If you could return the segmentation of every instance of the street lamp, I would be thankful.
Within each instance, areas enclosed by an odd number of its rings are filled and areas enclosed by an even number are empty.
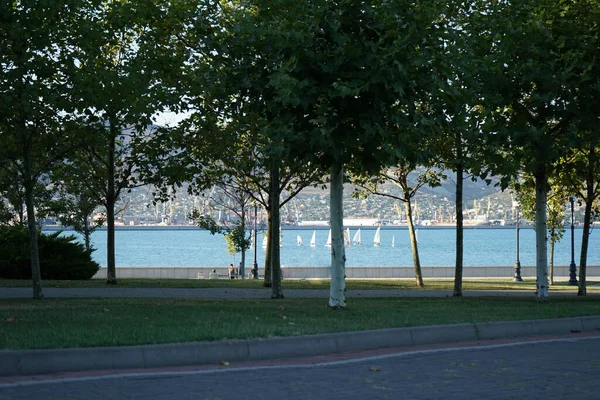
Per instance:
[[[521,266],[519,256],[519,227],[520,211],[518,202],[515,201],[513,204],[516,210],[517,215],[516,224],[516,258],[514,270],[514,274],[513,281],[518,282],[522,282],[523,280],[521,276]]]
[[[574,261],[574,203],[575,197],[571,195],[570,199],[571,207],[571,261],[569,269],[569,279],[568,283],[571,285],[578,285],[576,273],[576,265]]]

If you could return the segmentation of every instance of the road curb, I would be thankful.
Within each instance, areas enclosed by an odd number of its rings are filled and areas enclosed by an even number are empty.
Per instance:
[[[0,376],[30,375],[95,370],[168,367],[192,365],[216,364],[223,360],[230,361],[256,361],[260,360],[312,356],[351,351],[406,347],[457,342],[587,332],[600,330],[600,316],[590,316],[554,319],[462,324],[383,329],[379,330],[261,339],[132,346],[11,351],[0,351]]]

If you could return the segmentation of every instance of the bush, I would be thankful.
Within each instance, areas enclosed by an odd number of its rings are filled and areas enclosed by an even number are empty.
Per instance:
[[[62,232],[56,232],[49,235],[38,232],[38,241],[40,257],[40,266],[42,279],[80,280],[89,279],[101,268],[91,257],[93,249],[87,250],[82,244],[77,242],[75,235],[59,236]],[[0,278],[11,279],[31,279],[31,270],[28,233],[26,228],[20,227],[0,227]]]

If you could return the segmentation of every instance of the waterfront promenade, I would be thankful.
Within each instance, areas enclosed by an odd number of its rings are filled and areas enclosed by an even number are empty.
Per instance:
[[[171,279],[210,279],[228,276],[228,266],[198,266],[194,267],[156,266],[137,266],[135,267],[117,267],[117,278],[148,278]],[[389,278],[414,278],[414,267],[368,266],[346,266],[346,277],[358,279],[372,278],[376,279]],[[281,269],[283,279],[325,279],[330,278],[329,266],[289,266],[283,265]],[[502,278],[511,279],[514,275],[514,266],[464,266],[463,271],[463,278]],[[454,278],[455,268],[446,266],[421,266],[423,278]],[[569,266],[562,265],[554,267],[554,275],[556,279],[569,278]],[[591,280],[600,278],[600,266],[587,266],[587,277]],[[525,278],[530,277],[536,278],[535,266],[521,266],[521,276]],[[106,268],[102,267],[93,278],[106,279]],[[246,265],[246,272],[248,276],[252,265]],[[262,275],[263,269],[259,267],[259,274]]]

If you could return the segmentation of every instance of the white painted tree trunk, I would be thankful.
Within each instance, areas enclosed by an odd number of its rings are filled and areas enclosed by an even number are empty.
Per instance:
[[[331,251],[331,273],[330,290],[329,307],[334,308],[342,308],[346,307],[345,289],[345,260],[346,262],[343,229],[343,165],[340,163],[334,163],[331,168],[330,197],[330,216],[332,240]]]
[[[536,261],[536,296],[538,301],[545,302],[549,301],[548,285],[548,275],[547,244],[547,233],[546,212],[547,192],[545,174],[542,173],[536,176]]]

